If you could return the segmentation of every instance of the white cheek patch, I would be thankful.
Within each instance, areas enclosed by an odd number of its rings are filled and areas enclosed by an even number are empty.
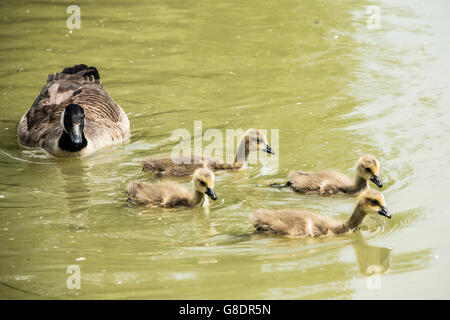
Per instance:
[[[67,132],[64,125],[65,109],[64,109],[61,114],[60,121],[60,123],[64,131],[67,133]]]
[[[74,124],[73,127],[73,131],[75,135],[81,135],[80,124]]]

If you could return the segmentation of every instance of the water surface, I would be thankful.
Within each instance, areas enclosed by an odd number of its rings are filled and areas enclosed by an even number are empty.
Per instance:
[[[66,8],[73,2],[3,1],[0,7],[0,298],[161,299],[349,299],[450,298],[449,280],[450,222],[448,192],[450,188],[449,102],[450,41],[448,16],[450,7],[446,1],[338,1],[182,1],[80,1],[82,29],[71,32],[66,26]],[[194,134],[194,121],[202,120],[203,131],[214,128],[221,130],[253,127],[280,131],[276,157],[239,173],[217,175],[216,190],[219,198],[208,211],[135,208],[126,202],[126,186],[130,181],[151,179],[140,171],[143,157],[169,155],[175,143],[170,138],[174,129],[185,128]],[[41,150],[27,150],[17,146],[17,123],[43,87],[46,76],[78,62],[98,67],[105,89],[128,113],[132,133],[129,143],[105,148],[87,159],[54,159]],[[382,165],[383,192],[393,217],[366,219],[362,230],[354,235],[315,239],[298,239],[252,235],[250,213],[260,208],[305,208],[338,219],[345,219],[352,210],[354,198],[303,196],[267,187],[270,182],[283,180],[290,170],[335,169],[352,176],[355,159],[364,154],[376,154]],[[66,288],[67,266],[78,265],[82,273],[81,290]],[[368,5],[377,5],[381,10],[381,29],[367,29]],[[380,278],[369,277],[374,269],[380,273]]]

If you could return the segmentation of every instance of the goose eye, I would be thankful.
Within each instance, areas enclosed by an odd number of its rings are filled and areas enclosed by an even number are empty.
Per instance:
[[[373,200],[371,201],[373,205],[379,205],[379,202],[377,200]]]
[[[365,168],[366,171],[371,173],[371,169],[369,168]]]
[[[206,183],[204,181],[200,181],[200,183],[202,186],[206,186]]]

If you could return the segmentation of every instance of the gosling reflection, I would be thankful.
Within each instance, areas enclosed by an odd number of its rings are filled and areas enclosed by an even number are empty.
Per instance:
[[[340,238],[280,238],[274,237],[268,247],[278,247],[282,245],[288,248],[298,248],[301,242],[300,250],[296,251],[287,250],[288,252],[266,255],[262,258],[266,261],[271,260],[282,260],[287,258],[304,259],[308,259],[311,261],[317,260],[321,268],[325,267],[322,261],[328,261],[327,265],[332,265],[335,269],[338,262],[339,252],[348,246],[349,242],[345,241],[335,241]],[[369,276],[376,274],[388,274],[391,268],[392,252],[392,247],[382,247],[369,245],[364,238],[359,230],[348,237],[352,246],[353,246],[359,271],[362,275]],[[260,234],[252,234],[252,239],[263,239],[264,237]]]
[[[389,273],[391,265],[392,253],[392,248],[388,247],[384,247],[372,246],[368,244],[364,239],[360,232],[354,233],[354,238],[352,242],[353,248],[354,248],[360,273],[366,276],[370,276],[374,274],[385,274]]]
[[[215,229],[214,225],[210,219],[209,211],[209,207],[203,212],[196,212],[194,215],[194,222],[193,220],[196,236],[197,238],[203,241],[208,240],[212,237],[217,235],[218,231]],[[208,243],[209,246],[212,243]]]

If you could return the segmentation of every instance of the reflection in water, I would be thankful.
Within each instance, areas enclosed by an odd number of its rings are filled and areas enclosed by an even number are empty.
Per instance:
[[[209,207],[205,207],[204,209],[203,207],[204,212],[195,212],[194,215],[194,227],[196,231],[196,235],[198,239],[202,240],[207,239],[218,234],[217,230],[214,228],[214,224],[212,220],[211,222],[210,215],[210,209]]]
[[[294,292],[300,288],[288,290],[292,298],[303,297],[313,299],[321,296],[328,289],[328,294],[332,294],[333,298],[350,298],[354,292],[351,288],[351,282],[355,279],[356,265],[360,274],[370,276],[374,274],[388,274],[391,265],[392,249],[388,247],[381,247],[368,245],[359,231],[348,236],[323,237],[319,238],[302,238],[270,237],[269,247],[288,246],[284,253],[262,255],[258,260],[266,261],[262,267],[263,272],[276,273],[278,278],[283,274],[286,279],[293,279],[292,272],[296,273],[296,281],[290,281],[289,287],[299,286],[308,293],[306,296],[299,292]],[[356,258],[355,263],[340,260],[341,253],[347,249],[350,243],[353,247]],[[325,273],[332,275],[335,285],[330,284],[324,289],[321,274]],[[283,289],[279,288],[279,294],[283,296],[286,292],[286,287]],[[255,239],[263,239],[264,235],[255,235]]]
[[[406,253],[396,254],[393,259],[394,263],[392,270],[392,273],[403,273],[412,271],[417,270],[421,270],[428,267],[432,261],[433,255],[433,249],[425,249],[423,250],[418,250]]]
[[[67,217],[68,223],[67,228],[75,230],[82,230],[88,228],[88,209],[91,204],[88,171],[88,166],[80,159],[70,159],[68,160],[61,160],[57,166],[63,181],[60,186],[64,191],[64,195],[67,205],[65,206],[67,209]]]
[[[360,232],[356,232],[353,239],[352,244],[355,251],[360,273],[367,276],[373,275],[374,273],[383,274],[387,274],[390,269],[392,257],[392,248],[388,247],[381,247],[368,245],[362,236]]]
[[[69,208],[70,213],[79,213],[89,201],[89,194],[90,190],[88,184],[88,166],[79,159],[75,159],[73,160],[62,160],[57,167],[60,175],[63,181],[61,185],[64,191]],[[73,210],[73,208],[80,208],[80,211]]]

